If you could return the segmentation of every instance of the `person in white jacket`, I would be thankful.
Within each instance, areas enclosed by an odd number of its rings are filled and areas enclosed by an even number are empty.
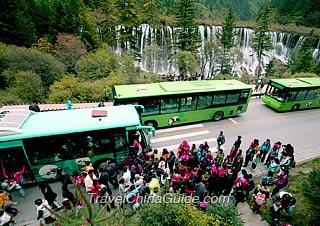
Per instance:
[[[47,200],[37,199],[36,199],[34,203],[35,203],[36,207],[37,215],[37,220],[39,220],[43,219],[45,223],[45,224],[49,224],[54,222],[57,220],[51,215],[53,214],[48,210],[52,208],[50,207]]]

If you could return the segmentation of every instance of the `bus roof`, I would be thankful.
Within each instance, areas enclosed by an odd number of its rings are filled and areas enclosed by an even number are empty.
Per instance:
[[[235,90],[244,89],[250,89],[251,87],[237,80],[196,80],[198,81],[164,82],[144,84],[120,85],[115,85],[114,88],[116,96],[113,98],[123,99],[140,97],[157,96],[176,94],[195,93],[211,91]]]
[[[90,131],[102,129],[117,128],[140,125],[140,121],[138,113],[133,105],[124,105],[122,106],[115,106],[94,108],[67,110],[42,112],[28,114],[22,125],[19,127],[20,131],[14,134],[6,135],[0,135],[0,142],[5,141],[22,139],[36,137],[64,134],[87,131]],[[103,112],[107,111],[107,116],[103,117],[92,117],[93,113],[100,110]],[[8,129],[8,127],[4,128],[0,128],[0,133],[4,129]]]
[[[277,79],[271,79],[271,81],[279,84],[285,87],[292,88],[298,88],[313,87],[320,86],[320,77],[312,77],[308,78],[295,78]]]
[[[309,84],[312,86],[320,86],[320,77],[309,77],[307,78],[298,78],[299,80]]]

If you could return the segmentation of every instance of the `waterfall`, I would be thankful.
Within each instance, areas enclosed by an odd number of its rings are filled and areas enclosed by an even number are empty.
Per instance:
[[[178,41],[176,33],[179,28],[174,28],[167,26],[160,28],[153,28],[146,24],[142,24],[133,32],[137,39],[137,47],[140,51],[141,59],[136,65],[142,70],[149,71],[160,74],[178,74],[179,72],[174,66],[170,59],[171,55],[178,51],[174,45]],[[254,30],[246,28],[235,28],[235,47],[231,50],[233,59],[229,59],[232,63],[232,74],[235,76],[241,76],[245,72],[254,75],[257,71],[258,63],[256,55],[251,47],[254,35]],[[296,34],[276,32],[269,32],[274,49],[266,52],[262,59],[262,64],[263,68],[274,58],[280,60],[283,64],[287,64],[293,52],[298,49],[304,39],[303,36]],[[197,56],[198,67],[197,72],[201,72],[200,64],[203,68],[202,71],[205,77],[218,74],[220,69],[219,57],[213,54],[209,56],[204,56],[205,47],[205,43],[209,41],[218,45],[219,41],[218,34],[222,32],[222,26],[205,26],[201,25],[198,30],[201,41]],[[320,44],[320,40],[318,37],[314,46],[313,56],[315,61],[320,61],[320,56],[319,50]],[[120,55],[122,51],[119,43],[114,48],[116,53]],[[118,26],[116,30],[118,31],[117,38],[119,37],[119,33],[123,26]],[[127,50],[131,46],[127,44]],[[266,72],[262,69],[262,74]]]

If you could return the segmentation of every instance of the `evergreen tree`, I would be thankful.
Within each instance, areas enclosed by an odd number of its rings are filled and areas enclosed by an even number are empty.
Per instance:
[[[275,61],[273,58],[266,66],[266,71],[265,75],[266,77],[270,77],[274,75],[275,71]]]
[[[291,70],[292,74],[295,74],[301,72],[313,72],[313,68],[314,64],[313,59],[313,52],[314,34],[314,30],[312,30],[305,38],[302,43],[301,46],[296,53],[293,54],[291,61]]]
[[[0,15],[0,41],[4,42],[8,44],[12,44],[20,46],[29,46],[36,41],[35,28],[34,30],[33,16],[32,18],[34,8],[33,1],[22,0],[16,1],[4,0],[0,0],[0,8],[2,9]]]
[[[263,67],[262,63],[262,58],[265,54],[265,52],[274,49],[273,45],[271,41],[271,37],[269,33],[270,13],[270,6],[268,2],[259,12],[256,22],[257,22],[257,27],[255,31],[253,40],[252,47],[257,57],[258,63],[257,76],[258,80],[261,75],[262,67]]]
[[[119,40],[121,44],[122,48],[132,52],[137,55],[139,51],[136,45],[137,41],[134,32],[138,26],[140,22],[139,20],[138,13],[137,4],[138,6],[137,0],[118,0],[116,3],[116,7],[118,11],[119,15],[120,31],[120,36]]]
[[[230,49],[234,47],[235,45],[234,38],[235,40],[235,31],[234,33],[235,20],[233,10],[230,8],[223,24],[222,28],[222,32],[219,37],[220,41],[222,45],[223,52],[220,72],[223,74],[230,74],[231,72],[231,67],[229,63],[227,62],[228,56]]]
[[[158,1],[156,0],[143,0],[143,15],[145,22],[149,24],[149,25],[153,27],[157,24],[158,24],[159,18],[158,11],[159,13],[158,5]]]
[[[38,40],[41,38],[46,38],[49,42],[53,42],[57,33],[56,34],[55,21],[55,12],[53,6],[56,3],[52,1],[42,0],[37,0],[39,1],[35,1],[35,11],[34,18],[38,18],[34,21],[35,23],[35,28],[37,32],[37,36]]]
[[[80,35],[81,41],[85,44],[86,48],[88,51],[92,51],[97,49],[101,46],[101,42],[99,42],[103,40],[99,40],[99,35],[97,32],[96,24],[91,20],[85,8],[82,8],[80,13],[81,25]]]
[[[101,42],[105,42],[106,43],[110,46],[116,46],[117,41],[115,37],[116,37],[116,32],[115,28],[119,25],[119,17],[117,9],[115,5],[115,0],[104,0],[102,1],[101,2],[101,8],[102,14],[101,12],[101,17],[97,23],[98,28],[101,28],[100,38]]]
[[[180,50],[193,52],[197,49],[199,45],[200,39],[198,32],[198,25],[195,21],[195,1],[193,0],[178,0],[177,4],[176,13],[176,21],[177,19],[176,25],[179,29],[177,33],[177,46]]]

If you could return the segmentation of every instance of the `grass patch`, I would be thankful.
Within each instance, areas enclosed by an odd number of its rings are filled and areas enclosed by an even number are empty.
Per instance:
[[[309,170],[316,169],[320,169],[320,158],[301,164],[300,164],[295,168],[290,171],[290,185],[287,191],[294,195],[297,201],[294,210],[294,214],[291,218],[285,211],[281,211],[280,221],[285,224],[297,225],[301,226],[306,225],[313,225],[311,224],[313,217],[313,210],[302,193],[302,187],[304,186],[304,182],[308,180]],[[272,200],[268,200],[266,205],[260,209],[261,216],[263,220],[266,220],[270,225],[272,222],[270,207],[272,206]],[[252,206],[252,200],[251,195],[248,202]],[[274,187],[270,187],[270,191],[271,193]]]

